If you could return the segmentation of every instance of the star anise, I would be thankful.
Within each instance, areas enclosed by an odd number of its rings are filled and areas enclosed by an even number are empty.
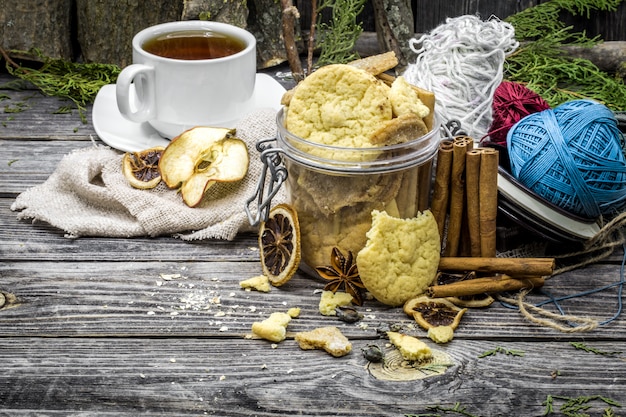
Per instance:
[[[339,249],[334,247],[331,254],[331,266],[321,266],[315,268],[319,275],[330,282],[325,285],[324,290],[335,292],[340,289],[352,295],[354,303],[362,306],[363,298],[362,290],[365,288],[359,276],[358,269],[351,251],[348,251],[348,255],[346,258]]]

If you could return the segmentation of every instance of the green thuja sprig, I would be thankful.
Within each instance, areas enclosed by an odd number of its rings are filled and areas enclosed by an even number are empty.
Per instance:
[[[514,26],[516,39],[521,42],[520,48],[506,59],[505,77],[509,80],[524,84],[542,97],[553,107],[570,100],[585,98],[595,99],[613,110],[626,110],[626,86],[622,80],[602,71],[589,60],[568,57],[561,47],[565,45],[591,47],[601,42],[600,37],[589,38],[585,33],[572,32],[572,26],[567,26],[559,19],[563,11],[589,18],[592,11],[615,11],[623,0],[551,0],[510,16],[505,20]]]
[[[502,347],[498,346],[492,350],[487,351],[479,355],[478,358],[484,358],[490,356],[492,356],[498,354],[502,354],[512,356],[520,356],[518,357],[524,356],[524,352],[519,350],[516,350],[506,349]]]
[[[590,415],[584,412],[591,408],[591,402],[596,401],[600,401],[612,407],[621,407],[620,403],[610,398],[598,395],[588,396],[582,396],[573,398],[564,396],[558,396],[548,395],[546,401],[542,404],[546,407],[543,415],[547,416],[555,413],[555,400],[560,400],[564,403],[559,407],[559,411],[564,415],[568,417],[587,417]],[[610,417],[615,415],[614,410],[610,407],[603,409],[603,417]]]
[[[5,105],[3,109],[4,113],[20,113],[24,111],[30,107],[25,103],[23,102],[19,102],[12,105]]]
[[[318,58],[317,65],[321,66],[329,64],[336,64],[345,63],[359,58],[355,48],[356,41],[363,30],[362,24],[356,20],[364,7],[366,0],[323,0],[318,8],[318,17],[319,39],[317,43],[320,50],[320,54]],[[332,15],[329,23],[322,22],[322,10],[328,8],[332,9]]]
[[[86,122],[84,114],[87,104],[92,103],[101,87],[107,84],[115,83],[121,70],[118,66],[111,64],[89,63],[75,63],[60,59],[56,59],[45,56],[37,48],[29,51],[11,51],[17,53],[30,55],[43,63],[33,68],[17,64],[8,58],[8,54],[4,54],[7,71],[16,77],[33,84],[45,95],[68,99],[73,102],[79,112],[81,119]]]
[[[577,349],[582,350],[589,353],[593,353],[599,355],[603,355],[608,356],[617,355],[623,353],[620,351],[603,351],[599,349],[591,347],[583,343],[579,342],[570,342],[570,345],[576,348]]]
[[[599,38],[590,39],[583,33],[571,33],[571,27],[567,27],[560,19],[562,12],[567,12],[575,16],[583,16],[589,19],[592,11],[616,11],[618,7],[623,0],[551,0],[523,10],[520,12],[510,16],[505,20],[515,26],[515,36],[518,41],[527,41],[539,39],[555,33],[560,32],[556,39],[562,43],[586,43],[590,41],[599,41]],[[562,29],[568,29],[564,32],[561,32]]]

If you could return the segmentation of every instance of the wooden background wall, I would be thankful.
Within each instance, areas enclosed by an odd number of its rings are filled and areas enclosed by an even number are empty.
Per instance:
[[[518,12],[547,1],[533,0],[405,0],[410,1],[414,16],[415,25],[414,29],[416,33],[426,33],[445,21],[446,18],[469,14],[476,14],[485,19],[493,15],[503,19]],[[626,1],[623,1],[616,12],[602,12],[594,13],[588,18],[563,15],[563,21],[572,26],[578,31],[586,30],[589,35],[601,35],[604,40],[617,40],[626,41]],[[375,31],[372,6],[368,2],[360,18],[363,22],[365,31]],[[302,16],[301,22],[304,28],[310,20],[310,0],[297,0],[297,4]]]
[[[428,31],[444,21],[446,17],[457,16],[461,14],[473,14],[477,13],[483,18],[487,18],[493,14],[503,19],[528,7],[534,6],[545,1],[529,0],[445,0],[439,1],[413,0],[416,26],[415,31],[420,33]],[[563,16],[564,21],[575,26],[575,30],[586,30],[590,34],[594,35],[598,34],[602,36],[604,40],[626,40],[626,1],[624,1],[615,13],[595,13],[588,19],[580,17]]]
[[[213,20],[224,21],[246,26],[256,36],[259,43],[259,68],[265,68],[285,61],[281,35],[281,14],[280,1],[274,0],[109,0],[0,0],[0,46],[6,50],[38,48],[47,56],[86,62],[101,62],[117,64],[122,67],[130,63],[131,52],[130,45],[133,34],[150,25],[175,20],[198,19],[200,11],[210,9]],[[503,18],[536,4],[541,0],[396,0],[410,2],[414,16],[414,33],[425,33],[444,22],[446,18],[469,14],[477,14],[485,19],[493,15]],[[600,34],[606,41],[626,41],[626,1],[623,1],[618,11],[611,13],[595,13],[589,19],[568,17],[563,18],[578,30],[585,30],[592,35]],[[306,30],[310,21],[310,0],[292,0],[301,13],[301,28]],[[369,2],[361,16],[364,29],[370,33],[375,31],[373,8]]]

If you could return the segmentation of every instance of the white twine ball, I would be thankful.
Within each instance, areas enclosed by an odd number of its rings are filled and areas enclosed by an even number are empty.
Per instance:
[[[445,125],[451,120],[460,121],[463,132],[477,141],[487,134],[492,120],[491,108],[495,90],[503,79],[503,69],[505,58],[517,49],[519,43],[515,40],[513,26],[494,17],[484,21],[473,15],[466,15],[454,18],[448,18],[445,23],[417,39],[409,40],[411,49],[417,54],[416,62],[409,65],[403,75],[409,83],[433,92],[436,99],[436,111]]]

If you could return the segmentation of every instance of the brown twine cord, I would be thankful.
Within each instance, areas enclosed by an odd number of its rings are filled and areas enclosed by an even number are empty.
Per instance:
[[[617,216],[601,228],[599,232],[587,242],[583,250],[564,254],[554,257],[558,259],[578,258],[582,256],[587,256],[582,261],[564,266],[555,270],[551,276],[543,278],[547,280],[559,274],[596,263],[612,254],[616,248],[626,243],[626,236],[623,228],[626,224],[626,212]],[[498,295],[498,300],[517,306],[521,314],[528,320],[534,323],[566,333],[574,333],[591,331],[599,326],[599,322],[595,319],[570,315],[565,315],[553,313],[545,309],[535,306],[524,301],[531,289],[520,290],[515,298]],[[565,325],[560,323],[579,323],[579,326]]]
[[[551,277],[569,271],[596,263],[612,254],[616,248],[623,245],[626,241],[626,236],[623,228],[626,223],[626,212],[617,216],[601,228],[597,234],[585,243],[584,249],[579,251],[558,255],[555,259],[579,258],[585,256],[587,257],[581,261],[561,267],[555,270]]]
[[[626,212],[623,212],[604,225],[598,233],[586,243],[586,247],[591,247],[601,241],[604,241],[616,230],[621,232],[622,227],[626,224]]]
[[[517,306],[521,314],[528,320],[534,323],[560,331],[564,333],[573,333],[590,331],[596,328],[599,324],[597,320],[589,318],[585,318],[571,315],[565,315],[557,314],[525,302],[524,299],[530,290],[526,289],[519,292],[516,298],[511,298],[500,295],[496,296],[499,300]],[[559,322],[568,322],[581,323],[581,325],[575,327],[559,324]],[[534,316],[531,311],[536,314]],[[539,317],[544,316],[544,318]]]

